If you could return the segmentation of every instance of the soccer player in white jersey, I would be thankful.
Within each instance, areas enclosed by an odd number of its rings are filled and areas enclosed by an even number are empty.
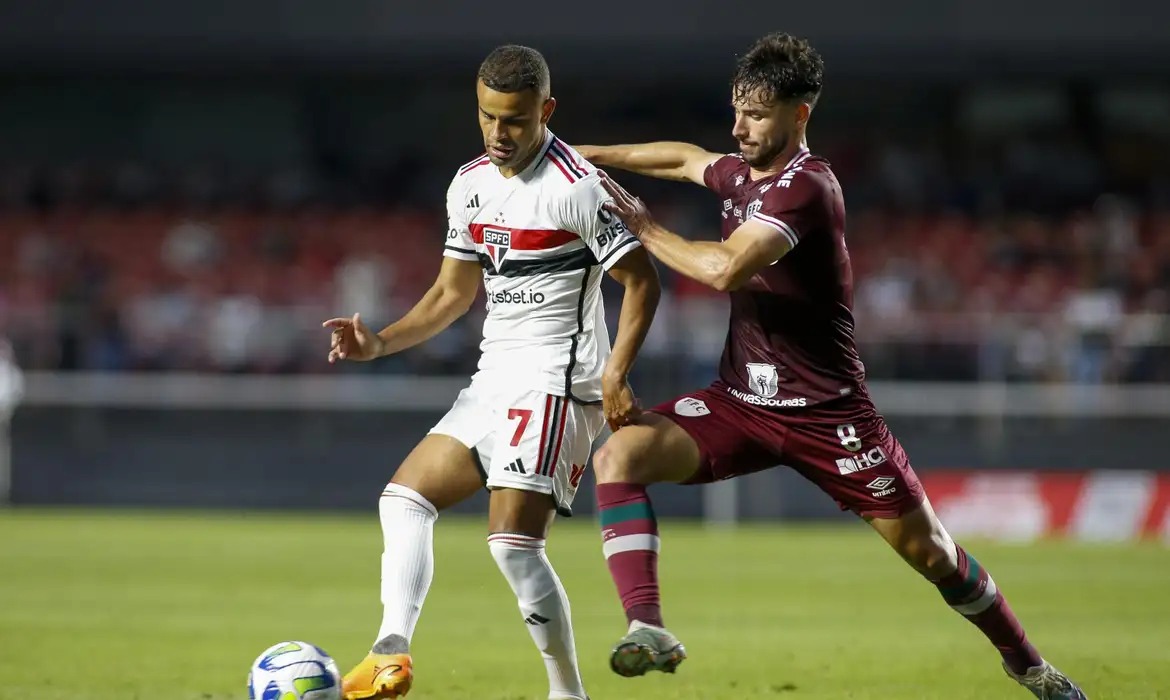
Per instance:
[[[325,322],[333,331],[329,360],[370,360],[412,347],[436,335],[469,309],[483,277],[488,307],[478,370],[451,409],[405,459],[381,495],[379,507],[384,540],[381,592],[385,615],[370,654],[343,678],[345,700],[399,697],[409,691],[414,680],[409,644],[433,575],[432,529],[439,511],[465,500],[486,484],[490,492],[488,546],[517,597],[522,618],[546,664],[551,698],[583,700],[587,697],[578,668],[567,596],[543,549],[555,513],[568,514],[595,439],[607,421],[615,429],[627,423],[638,410],[626,378],[652,320],[659,296],[658,274],[642,246],[601,204],[609,199],[597,171],[546,127],[555,107],[544,57],[530,47],[504,46],[493,51],[480,66],[477,83],[478,113],[487,153],[459,168],[447,192],[448,230],[439,278],[416,306],[400,320],[375,334],[355,315]],[[600,285],[604,271],[625,287],[619,326],[612,350],[604,319]]]

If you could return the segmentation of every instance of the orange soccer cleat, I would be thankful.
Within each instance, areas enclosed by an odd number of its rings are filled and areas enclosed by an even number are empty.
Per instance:
[[[410,654],[385,654],[369,653],[365,659],[345,675],[342,686],[344,700],[380,700],[405,696],[412,687],[413,679],[412,661]]]

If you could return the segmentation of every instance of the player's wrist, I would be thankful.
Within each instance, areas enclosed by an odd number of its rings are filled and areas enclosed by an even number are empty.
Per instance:
[[[623,365],[607,365],[603,371],[602,376],[603,383],[610,384],[618,384],[625,383],[628,379],[629,373],[631,368]]]
[[[386,331],[384,330],[376,333],[372,336],[373,342],[370,351],[370,359],[377,359],[391,354],[389,350],[390,345],[389,340],[385,335]]]

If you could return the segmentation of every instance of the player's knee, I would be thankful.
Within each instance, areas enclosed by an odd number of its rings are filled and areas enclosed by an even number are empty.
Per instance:
[[[488,538],[489,550],[499,569],[509,583],[522,607],[527,604],[541,600],[555,592],[555,585],[548,573],[550,566],[545,555],[545,539],[503,532],[490,534]]]
[[[384,489],[379,500],[379,510],[380,518],[387,536],[392,535],[394,529],[402,519],[433,521],[438,517],[438,510],[428,499],[413,489],[403,485],[391,482]]]
[[[918,571],[929,578],[938,578],[952,573],[957,568],[957,553],[953,542],[944,530],[935,532],[916,533],[907,537],[900,542],[899,554]]]
[[[598,449],[593,458],[593,465],[596,479],[598,483],[610,483],[635,481],[635,471],[636,467],[632,452],[623,440],[618,439],[616,434]]]

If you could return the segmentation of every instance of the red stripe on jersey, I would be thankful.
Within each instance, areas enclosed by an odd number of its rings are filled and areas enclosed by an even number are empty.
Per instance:
[[[561,161],[551,149],[547,153],[548,160],[556,166],[568,180],[571,183],[576,182],[579,178],[572,174],[569,167]]]
[[[570,231],[555,229],[524,229],[478,223],[470,223],[469,228],[473,241],[477,244],[483,244],[485,227],[510,233],[510,240],[509,247],[514,250],[542,250],[557,247],[580,239],[578,235]]]
[[[459,175],[463,175],[474,169],[490,162],[488,158],[484,155],[475,160],[465,164],[459,168],[458,173]]]
[[[587,161],[579,160],[574,153],[563,140],[558,138],[553,142],[559,146],[558,151],[564,159],[568,161],[579,171],[587,175],[593,169],[592,164]]]

